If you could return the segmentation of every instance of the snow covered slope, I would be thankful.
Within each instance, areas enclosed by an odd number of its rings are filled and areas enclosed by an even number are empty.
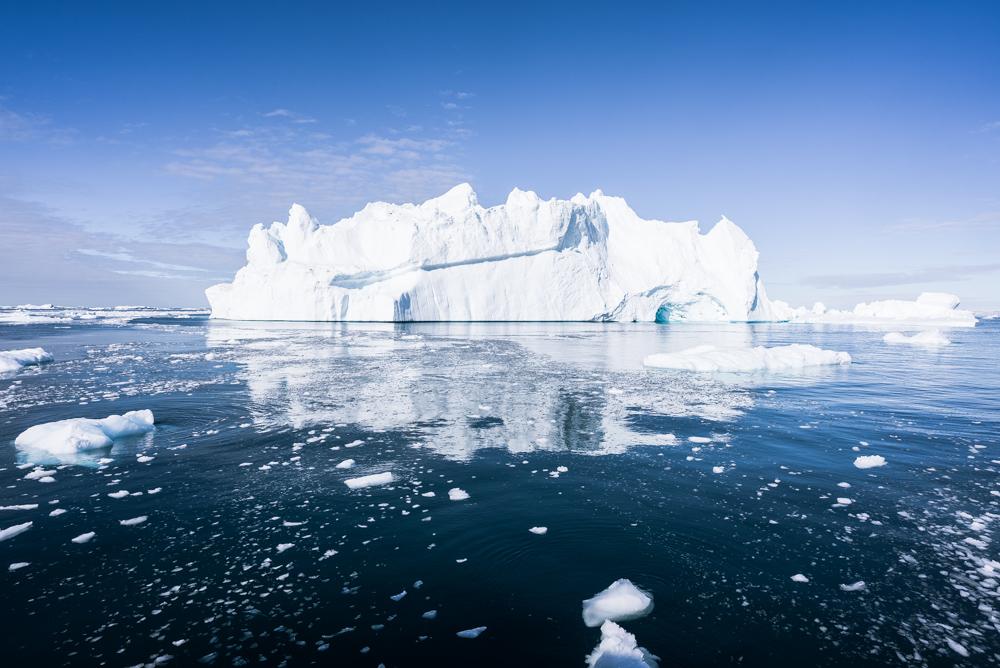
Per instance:
[[[534,193],[514,189],[502,206],[481,207],[470,185],[465,183],[419,205],[376,203],[333,225],[320,226],[301,205],[292,205],[287,223],[255,226],[250,233],[246,264],[231,283],[215,285],[206,291],[214,318],[255,320],[358,321],[524,320],[597,321],[738,321],[775,319],[757,272],[757,249],[739,227],[724,218],[704,235],[695,222],[675,223],[641,219],[622,199],[596,191],[588,197],[578,194],[570,200],[542,200]]]

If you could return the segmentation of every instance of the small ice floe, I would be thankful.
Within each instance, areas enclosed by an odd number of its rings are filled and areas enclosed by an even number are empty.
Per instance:
[[[77,544],[83,544],[88,542],[94,538],[96,534],[95,532],[89,532],[78,535],[70,541]]]
[[[431,498],[436,497],[435,492],[431,491],[422,493],[421,494],[422,497]]]
[[[18,349],[14,350],[0,351],[0,373],[9,373],[17,371],[26,366],[37,365],[50,362],[54,359],[52,355],[41,348],[30,348],[28,349]]]
[[[803,574],[799,573],[791,576],[791,580],[795,582],[802,583],[808,583],[809,579]]]
[[[53,510],[49,513],[50,518],[51,517],[56,517],[67,512],[66,510],[61,508],[58,508]]]
[[[399,593],[391,596],[389,598],[394,601],[397,602],[401,600],[407,595],[407,592],[408,591],[404,590]]]
[[[294,543],[282,543],[277,545],[276,550],[278,554],[282,553],[287,550],[294,546]]]
[[[437,617],[437,609],[433,610],[429,610],[421,614],[422,619],[432,620]]]
[[[461,638],[465,638],[472,639],[476,638],[484,632],[488,628],[485,626],[481,626],[470,629],[459,631],[456,635]]]
[[[143,523],[147,521],[148,516],[140,516],[132,518],[123,520],[119,522],[122,526],[135,526]]]
[[[822,349],[808,344],[793,344],[768,348],[762,346],[751,348],[718,348],[712,345],[701,345],[675,353],[665,353],[649,355],[643,359],[644,366],[706,373],[715,372],[743,373],[800,371],[806,367],[849,364],[852,358],[848,353]]]
[[[886,462],[885,458],[880,455],[864,455],[857,457],[854,461],[854,467],[861,469],[866,469],[884,466]]]
[[[30,565],[30,562],[14,562],[9,565],[8,571],[11,572],[24,568]]]
[[[58,454],[70,454],[75,452],[110,447],[116,439],[148,433],[154,429],[154,419],[151,410],[140,410],[126,413],[122,415],[112,415],[102,419],[74,418],[36,425],[19,434],[15,440],[15,445],[20,448],[40,450]]]
[[[696,436],[691,436],[686,439],[690,442],[700,444],[708,444],[712,442],[712,440],[710,437]]]
[[[900,332],[889,332],[883,338],[884,343],[896,345],[909,345],[925,347],[938,347],[950,345],[951,341],[938,330],[935,329],[931,330],[927,330],[908,336]]]
[[[542,526],[534,526],[529,529],[530,532],[537,535],[545,535],[549,528]]]
[[[847,506],[852,504],[853,500],[849,498],[845,497],[838,497],[836,500],[836,505],[841,506]]]
[[[394,475],[390,472],[384,472],[345,480],[345,484],[352,490],[381,485],[389,484],[394,481]]]
[[[14,505],[0,506],[0,511],[19,511],[34,510],[38,508],[38,504],[18,504]]]
[[[140,455],[135,459],[139,463],[147,463],[153,461],[155,457],[144,455]]]
[[[561,474],[563,473],[567,473],[569,469],[565,466],[557,466],[556,471]]]
[[[946,642],[949,648],[963,657],[968,657],[969,653],[967,649],[961,644],[951,638],[946,638]]]
[[[56,471],[54,470],[47,470],[40,467],[37,467],[24,476],[24,479],[31,480],[40,480],[51,477]]]
[[[841,584],[840,589],[845,592],[854,592],[863,590],[867,587],[864,581],[859,581],[849,584]]]
[[[32,520],[24,523],[14,525],[4,529],[0,530],[0,541],[8,540],[26,531],[32,527],[33,523]]]
[[[129,491],[125,490],[119,490],[119,491],[108,493],[107,496],[114,499],[121,499],[129,496]]]
[[[601,642],[586,659],[589,668],[657,668],[659,659],[644,648],[638,646],[634,635],[627,632],[620,626],[612,621],[605,621],[601,626]]]
[[[711,471],[715,474],[719,474],[724,473],[726,467],[722,466],[714,466]]]
[[[157,487],[156,488],[148,489],[146,493],[152,495],[160,493],[163,489],[161,487]]]
[[[607,620],[618,621],[634,619],[647,615],[653,609],[653,599],[651,595],[637,587],[629,579],[618,579],[607,588],[589,599],[583,601],[583,617],[585,624],[589,627],[599,627]]]
[[[347,469],[353,467],[355,464],[355,460],[351,459],[345,459],[337,464],[334,468],[341,469]]]
[[[470,495],[465,491],[458,487],[449,489],[448,494],[449,499],[453,501],[458,501],[470,499]]]

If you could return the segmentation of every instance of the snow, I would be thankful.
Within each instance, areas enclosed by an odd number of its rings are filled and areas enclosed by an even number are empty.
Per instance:
[[[618,621],[633,619],[644,616],[652,610],[653,606],[652,596],[638,588],[629,579],[618,579],[607,588],[593,597],[583,601],[583,617],[585,624],[589,627],[597,627],[607,620]]]
[[[587,658],[587,663],[590,668],[657,668],[657,657],[651,654],[644,648],[638,646],[634,635],[627,632],[620,626],[612,621],[605,621],[601,626],[601,640],[599,644]]]
[[[866,469],[884,466],[886,462],[885,458],[879,455],[865,455],[857,457],[854,461],[854,466],[860,469]]]
[[[811,309],[791,307],[783,302],[775,301],[770,304],[777,319],[803,323],[830,324],[882,324],[893,323],[920,324],[953,327],[974,327],[977,321],[974,312],[958,309],[961,300],[957,295],[939,292],[924,292],[913,301],[896,299],[882,300],[858,304],[851,310],[828,309],[819,302]]]
[[[463,638],[472,639],[476,638],[488,628],[485,626],[479,626],[471,629],[460,631],[456,634],[458,637]]]
[[[0,351],[0,373],[7,373],[17,371],[25,366],[40,364],[53,361],[53,356],[41,348],[31,348],[27,349],[18,349],[14,350]]]
[[[897,344],[910,345],[926,347],[937,347],[949,345],[952,342],[940,332],[940,330],[934,329],[920,332],[908,336],[900,332],[892,332],[888,333],[883,337],[883,341],[888,344]]]
[[[697,222],[670,223],[640,218],[621,198],[608,196],[599,191],[567,200],[542,200],[534,193],[514,189],[502,205],[483,208],[469,184],[462,184],[420,205],[375,203],[332,225],[321,226],[300,204],[291,206],[287,222],[253,226],[248,239],[247,262],[231,282],[212,286],[206,292],[214,318],[243,320],[342,321],[540,321],[730,321],[771,320],[775,317],[757,272],[758,251],[742,229],[724,218],[703,235]]]
[[[121,438],[143,434],[153,430],[154,417],[150,410],[130,411],[122,415],[112,415],[103,419],[73,418],[36,425],[22,432],[15,440],[15,445],[20,448],[45,451],[58,454],[65,454],[108,447]]]
[[[380,485],[389,484],[394,481],[394,475],[390,472],[384,472],[382,473],[374,474],[345,480],[345,484],[352,490],[357,489]]]
[[[548,528],[543,526],[530,527],[529,531],[534,534],[539,535],[544,535],[548,532]]]
[[[14,525],[4,529],[0,530],[0,541],[4,541],[14,537],[26,531],[32,527],[33,523],[34,522],[31,521],[20,524]]]
[[[768,348],[761,346],[750,348],[718,348],[712,345],[701,345],[674,353],[660,353],[647,356],[643,362],[645,366],[652,367],[684,370],[703,373],[712,372],[748,373],[759,372],[787,372],[815,366],[849,364],[852,360],[848,353],[821,349],[808,344],[793,344]]]
[[[465,491],[458,487],[449,489],[448,494],[449,499],[453,501],[458,501],[470,499],[470,495]]]

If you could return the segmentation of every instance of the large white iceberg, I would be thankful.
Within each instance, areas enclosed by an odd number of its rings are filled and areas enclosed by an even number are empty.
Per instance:
[[[25,366],[40,364],[53,361],[53,356],[41,348],[29,348],[4,351],[0,351],[0,373],[6,373],[16,371]]]
[[[811,309],[790,307],[782,301],[772,301],[772,309],[778,319],[804,323],[829,324],[904,324],[933,325],[955,327],[971,327],[976,325],[977,319],[972,311],[957,309],[961,301],[957,295],[940,292],[923,292],[914,301],[894,299],[875,301],[857,304],[852,310],[827,309],[822,303],[815,304]]]
[[[673,223],[642,219],[621,199],[596,192],[566,200],[542,200],[534,193],[515,189],[502,205],[483,208],[467,183],[420,204],[371,203],[353,216],[323,227],[300,205],[292,205],[287,223],[257,224],[250,232],[246,263],[232,282],[213,286],[206,291],[214,318],[244,320],[340,321],[527,321],[727,321],[774,320],[774,315],[757,272],[758,251],[744,232],[725,217],[704,235],[696,222]]]
[[[847,364],[851,363],[851,356],[846,352],[822,349],[808,344],[792,344],[768,348],[761,346],[750,348],[718,348],[712,345],[702,345],[674,353],[653,354],[644,358],[644,366],[708,373],[713,372],[750,373],[761,371],[776,372],[797,371],[808,367]]]
[[[117,439],[146,433],[154,429],[154,418],[152,412],[147,409],[128,412],[122,415],[111,415],[104,419],[74,418],[36,425],[22,432],[15,440],[15,447],[59,454],[63,454],[109,447]]]

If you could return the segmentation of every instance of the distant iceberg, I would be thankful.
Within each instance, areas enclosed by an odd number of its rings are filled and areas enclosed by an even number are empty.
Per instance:
[[[961,301],[957,295],[940,292],[924,292],[914,301],[893,299],[860,303],[851,310],[828,309],[821,303],[814,304],[813,309],[793,308],[783,302],[775,300],[772,304],[772,308],[778,319],[804,323],[827,324],[908,324],[956,327],[974,327],[978,319],[972,311],[957,309]]]
[[[696,222],[673,223],[642,219],[621,199],[596,192],[566,200],[542,200],[534,193],[515,189],[502,205],[483,208],[468,183],[421,204],[371,203],[352,217],[321,227],[301,205],[292,205],[287,223],[257,224],[250,232],[246,263],[232,282],[211,286],[206,292],[214,318],[241,320],[344,321],[745,321],[777,319],[757,272],[758,251],[744,232],[725,218],[703,235]]]
[[[644,358],[644,366],[706,373],[711,372],[749,373],[764,371],[773,372],[785,372],[798,371],[809,367],[850,364],[852,360],[848,353],[823,349],[807,344],[792,344],[787,346],[742,348],[720,348],[710,345],[698,346],[674,353],[653,354]]]

